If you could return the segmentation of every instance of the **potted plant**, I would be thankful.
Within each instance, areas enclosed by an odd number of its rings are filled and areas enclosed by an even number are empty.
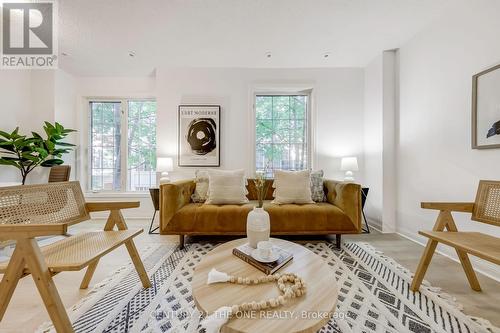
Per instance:
[[[75,145],[61,141],[68,135],[76,130],[64,128],[60,123],[52,124],[46,121],[43,129],[45,130],[46,138],[35,132],[31,132],[32,136],[23,135],[19,134],[19,126],[11,134],[0,130],[0,165],[6,165],[14,167],[20,171],[22,179],[22,183],[24,186],[28,174],[34,170],[37,166],[48,167],[63,164],[62,155],[70,152]]]

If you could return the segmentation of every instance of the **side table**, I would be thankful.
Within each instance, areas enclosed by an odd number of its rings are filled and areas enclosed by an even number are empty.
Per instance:
[[[368,194],[370,188],[364,187],[362,189],[362,214],[365,224],[365,228],[362,227],[362,232],[365,233],[370,233],[370,229],[364,212],[364,208]]]
[[[149,234],[159,234],[159,232],[154,232],[159,229],[159,225],[153,229],[153,224],[156,216],[156,212],[159,211],[159,188],[150,188],[149,190],[150,194],[153,204],[155,210],[150,224],[149,230]]]

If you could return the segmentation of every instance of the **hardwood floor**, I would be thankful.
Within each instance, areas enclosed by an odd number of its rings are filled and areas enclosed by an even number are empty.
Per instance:
[[[475,316],[486,318],[496,325],[500,327],[500,301],[500,283],[478,273],[478,278],[484,291],[476,292],[470,289],[465,275],[462,270],[460,264],[436,253],[425,278],[430,281],[433,286],[442,287],[443,291],[456,297],[458,302],[463,304],[465,313]],[[31,276],[20,281],[4,318],[0,324],[0,333],[14,333],[33,332],[40,324],[49,319]],[[395,234],[381,234],[373,231],[372,234],[348,235],[341,237],[345,241],[366,241],[411,270],[415,270],[423,250],[423,247]],[[84,270],[80,272],[64,272],[53,277],[65,306],[70,307],[89,291],[79,289],[79,284],[85,274]],[[101,259],[89,287],[103,279],[114,270],[128,262],[130,258],[125,247],[121,247]],[[178,236],[170,236],[150,235],[146,232],[135,238],[139,252],[150,243],[178,242]],[[104,221],[89,221],[77,225],[71,228],[70,232],[85,230],[102,229]],[[146,231],[150,221],[143,220],[127,220],[130,228],[143,227]],[[187,244],[191,241],[188,237]]]

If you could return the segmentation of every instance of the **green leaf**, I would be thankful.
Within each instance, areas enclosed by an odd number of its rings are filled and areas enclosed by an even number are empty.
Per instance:
[[[50,159],[41,163],[40,165],[44,167],[51,167],[55,165],[60,165],[64,163],[64,161],[60,159]]]
[[[61,142],[57,142],[56,145],[62,146],[66,146],[70,147],[75,146],[77,145],[69,143]]]
[[[3,131],[0,131],[0,135],[7,139],[11,139],[11,135],[10,134]]]
[[[34,156],[29,153],[23,153],[21,156],[24,158],[34,162],[37,162],[41,159],[37,156]]]
[[[44,140],[43,139],[39,134],[35,132],[31,132],[34,138],[40,139]]]
[[[16,162],[11,160],[7,160],[4,158],[0,158],[0,165],[7,165],[16,167],[17,169],[21,169],[21,166]]]

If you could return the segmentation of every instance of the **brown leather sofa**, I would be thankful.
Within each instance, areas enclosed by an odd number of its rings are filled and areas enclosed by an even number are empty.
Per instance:
[[[270,203],[274,189],[270,185],[263,208],[270,214],[271,228],[271,235],[305,235],[336,234],[337,246],[340,246],[341,234],[353,234],[361,232],[361,186],[357,184],[341,182],[332,180],[324,180],[324,186],[328,201],[314,204],[291,204],[277,205]],[[164,235],[180,235],[181,249],[184,245],[184,235],[245,235],[247,214],[257,203],[257,194],[253,181],[249,180],[247,184],[249,203],[241,205],[208,205],[192,202],[191,195],[195,188],[195,180],[186,180],[160,185],[160,233]]]

